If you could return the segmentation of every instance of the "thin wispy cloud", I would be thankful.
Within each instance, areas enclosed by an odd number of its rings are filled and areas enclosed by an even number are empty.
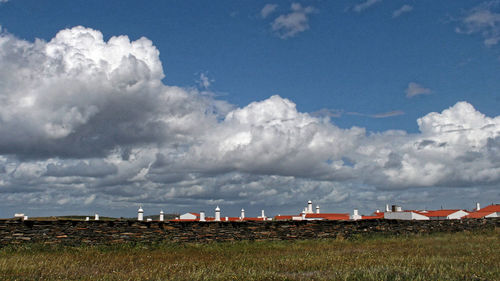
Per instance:
[[[198,80],[196,81],[199,86],[204,89],[208,89],[213,82],[215,82],[215,80],[208,77],[209,76],[205,73],[201,73]]]
[[[411,98],[418,95],[424,95],[431,94],[432,91],[428,88],[426,88],[423,86],[419,84],[414,82],[410,82],[408,85],[407,89],[405,90],[406,96],[406,97]]]
[[[277,9],[278,5],[276,4],[266,4],[262,9],[260,12],[260,16],[263,18],[266,18]]]
[[[393,18],[396,18],[400,16],[405,13],[411,12],[413,9],[413,7],[409,5],[405,4],[400,8],[394,11],[392,15]]]
[[[371,114],[369,114],[357,112],[348,112],[346,113],[347,115],[358,116],[373,118],[377,119],[393,117],[403,115],[405,114],[405,112],[400,110],[396,110],[392,111],[386,112]]]
[[[317,11],[313,6],[304,7],[298,3],[291,3],[291,13],[281,15],[274,20],[271,25],[272,29],[281,39],[285,39],[293,37],[300,33],[305,31],[309,29],[309,15]]]
[[[491,2],[486,2],[468,11],[465,16],[460,19],[460,26],[455,29],[456,33],[469,34],[479,34],[484,38],[483,43],[487,46],[497,45],[500,40],[500,1],[489,1]]]
[[[369,8],[377,3],[383,1],[381,0],[368,0],[364,2],[359,4],[355,5],[353,9],[354,11],[359,13],[360,12],[364,11],[364,10]]]

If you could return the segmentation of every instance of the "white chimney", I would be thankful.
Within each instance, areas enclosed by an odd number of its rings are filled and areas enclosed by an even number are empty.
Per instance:
[[[312,201],[310,200],[309,199],[307,209],[307,213],[313,213]]]
[[[221,220],[220,217],[220,209],[218,205],[215,210],[215,221],[219,221]]]
[[[143,217],[144,218],[143,216],[144,210],[143,211],[142,206],[140,206],[138,210],[138,215],[137,217],[138,221],[143,221]]]
[[[261,216],[265,221],[266,218],[264,210],[261,210]]]
[[[164,213],[162,209],[160,212],[159,220],[161,221],[164,221]]]
[[[225,219],[226,222],[229,221],[229,217],[226,216]]]
[[[390,212],[389,204],[386,204],[385,212]]]
[[[375,213],[380,213],[380,210],[378,209],[376,209]]]
[[[98,221],[99,219],[99,214],[97,213],[95,213],[95,220]]]
[[[478,211],[482,208],[480,208],[480,204],[478,201],[476,204],[476,211]]]
[[[89,221],[90,220],[88,216],[87,218],[86,216],[85,221]]]
[[[318,204],[316,207],[316,214],[320,214],[320,207]]]
[[[302,219],[305,220],[306,214],[306,209],[304,209],[301,214]]]
[[[241,212],[240,218],[242,221],[245,217],[245,211],[242,207]]]
[[[205,216],[205,212],[204,211],[200,211],[200,221],[206,221]]]
[[[353,215],[351,217],[352,220],[359,220],[363,218],[359,215],[358,209],[354,209],[353,211]]]

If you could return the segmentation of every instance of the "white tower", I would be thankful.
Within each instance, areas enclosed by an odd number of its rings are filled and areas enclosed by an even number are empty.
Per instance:
[[[264,210],[261,210],[261,217],[264,219],[262,220],[266,220],[266,218]]]
[[[390,212],[391,211],[389,207],[389,204],[386,204],[385,212]]]
[[[200,211],[200,221],[204,221],[202,222],[206,221],[205,216],[205,212],[204,211]]]
[[[359,215],[358,209],[354,209],[353,211],[353,215],[351,217],[352,220],[359,220],[363,218]]]
[[[307,209],[307,213],[313,213],[312,201],[310,200],[309,199]]]
[[[245,217],[245,211],[242,207],[241,212],[240,218],[242,221]]]
[[[478,211],[482,208],[480,208],[480,204],[478,201],[476,204],[476,211]]]
[[[98,221],[99,219],[99,214],[97,213],[95,213],[95,221]]]
[[[162,209],[160,212],[159,220],[161,221],[164,221],[164,213]]]
[[[143,221],[143,217],[144,209],[143,211],[142,206],[140,206],[138,210],[138,221]]]
[[[220,209],[218,205],[215,210],[215,221],[220,221]]]
[[[318,204],[316,207],[316,214],[320,214],[320,207]]]

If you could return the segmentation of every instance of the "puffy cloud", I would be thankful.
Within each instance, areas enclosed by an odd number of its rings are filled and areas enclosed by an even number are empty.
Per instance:
[[[238,108],[194,90],[164,85],[161,81],[163,73],[157,50],[147,38],[131,42],[126,36],[112,37],[105,43],[100,32],[81,26],[59,32],[51,41],[26,42],[8,34],[0,35],[0,195],[2,216],[10,215],[12,209],[21,204],[30,206],[32,212],[65,211],[72,205],[72,212],[103,208],[120,216],[120,210],[129,209],[137,202],[160,208],[166,204],[174,211],[198,210],[214,204],[225,205],[229,210],[269,208],[276,211],[301,211],[295,207],[310,198],[319,202],[323,210],[341,211],[350,206],[374,206],[390,199],[416,203],[413,197],[428,192],[421,200],[429,199],[441,188],[460,187],[480,190],[476,193],[493,195],[500,182],[500,117],[487,117],[467,102],[460,102],[440,113],[434,112],[417,119],[420,133],[410,134],[403,131],[368,133],[362,128],[342,129],[331,123],[328,116],[299,112],[291,100],[276,96]],[[380,118],[400,114],[396,111],[371,116]],[[410,93],[416,94],[421,86],[409,84]]]
[[[273,31],[275,31],[280,38],[285,39],[296,36],[298,33],[303,32],[309,29],[309,25],[308,23],[310,14],[315,12],[316,10],[313,6],[303,7],[298,3],[291,3],[291,13],[281,15],[274,20],[271,25]]]
[[[209,100],[181,88],[164,86],[161,81],[164,76],[158,51],[147,38],[142,38],[132,42],[125,36],[111,37],[107,42],[103,42],[103,35],[98,31],[82,27],[61,30],[49,43],[38,39],[32,44],[5,33],[0,36],[0,76],[2,80],[0,87],[0,154],[13,154],[26,158],[55,156],[64,157],[78,157],[101,156],[116,148],[143,144],[185,140],[188,131],[201,130],[208,125],[207,108]]]
[[[353,10],[358,13],[363,11],[363,10],[367,9],[372,6],[379,2],[383,1],[381,0],[366,0],[366,1],[361,3],[354,6]]]
[[[467,13],[461,20],[461,26],[456,28],[456,33],[473,34],[480,34],[484,39],[484,44],[487,46],[497,45],[500,40],[500,14],[498,10],[499,6],[499,1],[490,1],[481,4],[467,12]]]
[[[414,8],[410,5],[405,4],[400,8],[394,11],[392,15],[393,18],[396,18],[400,16],[405,13],[411,12],[413,9]]]
[[[431,94],[432,91],[430,89],[426,88],[419,84],[414,82],[410,82],[408,85],[407,89],[405,90],[407,98],[411,98],[418,95],[422,95]]]
[[[262,18],[266,18],[277,9],[278,5],[276,4],[267,4],[261,9],[260,14],[260,15]]]

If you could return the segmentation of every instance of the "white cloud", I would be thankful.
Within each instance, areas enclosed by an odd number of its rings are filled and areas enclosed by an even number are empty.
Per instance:
[[[418,95],[424,95],[431,94],[432,91],[428,88],[426,88],[419,84],[414,82],[410,82],[408,85],[407,89],[405,90],[407,98],[411,98]]]
[[[275,31],[280,38],[285,39],[296,36],[298,33],[303,32],[309,29],[309,25],[308,23],[310,14],[315,12],[316,10],[313,6],[303,7],[298,3],[291,3],[291,13],[281,15],[274,20],[271,25],[273,31]]]
[[[372,6],[379,2],[383,1],[381,0],[366,0],[365,2],[355,5],[353,9],[356,12],[361,12],[366,9],[367,9]]]
[[[197,82],[199,86],[205,89],[208,89],[215,80],[208,77],[206,73],[201,73],[198,81]]]
[[[393,18],[396,18],[400,16],[405,13],[407,13],[413,10],[413,7],[410,5],[405,4],[400,8],[394,11],[392,15]]]
[[[53,40],[28,42],[7,34],[0,35],[0,188],[1,212],[10,215],[12,209],[22,203],[35,210],[63,210],[69,206],[78,210],[105,208],[110,211],[128,209],[140,202],[156,206],[168,205],[177,210],[198,210],[212,203],[239,208],[249,206],[296,210],[293,206],[311,198],[329,206],[349,206],[362,203],[371,204],[392,198],[414,202],[411,198],[420,192],[413,189],[452,187],[476,188],[491,196],[500,183],[500,117],[487,117],[467,102],[461,102],[439,113],[434,112],[417,119],[420,133],[410,134],[403,131],[390,131],[367,134],[363,128],[342,129],[331,123],[329,119],[298,111],[293,101],[276,96],[238,108],[193,90],[164,85],[161,80],[163,73],[157,49],[145,38],[130,42],[126,36],[114,37],[104,43],[101,32],[80,27],[60,31]],[[431,91],[415,83],[410,83],[406,94],[413,96]],[[370,115],[379,118],[397,115],[399,111]],[[412,190],[397,193],[393,190]]]
[[[480,34],[484,39],[483,43],[487,46],[497,45],[500,40],[500,14],[498,10],[499,6],[499,1],[489,1],[491,2],[486,2],[470,10],[461,20],[461,26],[457,27],[455,32],[466,34]]]
[[[260,12],[260,14],[262,18],[266,18],[276,10],[278,6],[277,4],[266,4],[262,9]]]

